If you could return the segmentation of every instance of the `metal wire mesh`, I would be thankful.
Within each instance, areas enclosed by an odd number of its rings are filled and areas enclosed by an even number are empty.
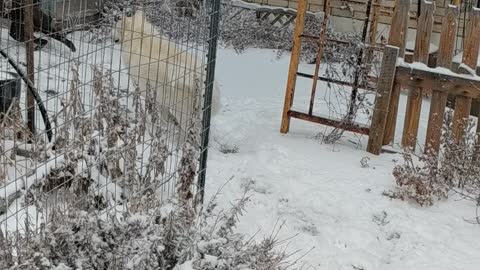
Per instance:
[[[55,213],[75,208],[101,216],[121,214],[127,211],[134,197],[150,192],[165,198],[175,195],[177,179],[182,172],[181,163],[186,161],[184,149],[193,148],[196,154],[193,162],[201,176],[201,186],[191,192],[200,195],[204,184],[210,119],[214,76],[216,43],[218,32],[219,0],[202,2],[150,0],[135,5],[135,1],[80,1],[14,0],[10,4],[3,0],[2,16],[7,26],[9,21],[13,27],[1,28],[0,37],[0,110],[0,230],[4,235],[47,226]],[[30,22],[36,38],[30,39],[28,28]],[[34,103],[26,101],[35,94],[39,94]],[[41,106],[45,107],[46,115],[41,114]],[[24,14],[34,14],[32,19]],[[217,102],[213,93],[213,103]]]

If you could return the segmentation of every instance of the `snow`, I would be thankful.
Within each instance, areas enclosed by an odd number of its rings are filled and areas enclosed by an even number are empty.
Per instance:
[[[293,252],[299,250],[299,256],[305,255],[300,261],[319,269],[348,269],[383,270],[478,269],[480,244],[480,226],[465,222],[475,217],[475,206],[470,203],[453,198],[429,208],[422,208],[407,202],[392,200],[382,195],[382,191],[394,189],[394,178],[391,173],[396,160],[401,161],[400,154],[369,155],[365,150],[367,138],[348,133],[335,145],[322,144],[313,137],[327,127],[292,119],[290,132],[284,136],[279,131],[289,60],[287,56],[274,61],[275,54],[267,50],[248,50],[244,55],[237,55],[233,51],[221,49],[218,53],[216,77],[220,80],[223,98],[223,112],[214,118],[206,184],[207,200],[231,177],[235,179],[224,187],[219,198],[221,205],[228,206],[229,202],[241,196],[241,186],[252,183],[253,195],[246,214],[240,218],[239,230],[259,239],[265,234],[270,235],[277,222],[286,221],[278,237],[289,240],[288,249]],[[298,84],[295,98],[298,107],[305,108],[310,92],[310,82],[301,80]],[[396,142],[400,140],[398,131],[402,128],[406,96],[402,94],[400,104]],[[423,143],[426,123],[428,119],[428,109],[423,109],[420,123],[420,136],[419,143]],[[220,143],[239,146],[239,153],[225,154],[218,151]],[[319,83],[317,97],[327,95],[324,84]],[[364,157],[370,158],[368,168],[362,168],[360,161]],[[300,69],[311,70],[311,65],[301,65]],[[316,109],[319,113],[328,113],[325,108]],[[424,108],[428,108],[428,100],[424,100]]]
[[[439,67],[431,68],[424,64],[425,63],[417,62],[409,63],[405,62],[403,58],[398,58],[397,61],[397,66],[402,66],[408,68],[436,73],[443,75],[454,77],[456,77],[460,79],[468,79],[476,82],[480,81],[480,76],[476,75],[474,71],[469,67],[465,64],[461,63],[459,67],[465,70],[468,74],[463,74],[454,72],[449,69],[441,67]]]
[[[454,56],[453,58],[453,62],[456,63],[462,63],[463,59],[463,52],[460,52],[460,53]],[[480,56],[477,60],[477,67],[480,66]]]
[[[411,40],[406,42],[406,47],[405,47],[407,51],[409,51],[413,52],[415,47],[415,40]],[[430,54],[434,53],[438,51],[438,46],[436,44],[432,43],[430,43],[429,46],[429,54]]]

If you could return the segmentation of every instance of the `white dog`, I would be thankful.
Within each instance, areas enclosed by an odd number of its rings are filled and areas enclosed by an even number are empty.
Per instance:
[[[142,95],[146,98],[145,94],[148,84],[155,91],[156,97],[155,106],[160,109],[163,119],[168,121],[174,119],[178,125],[183,136],[189,127],[192,117],[198,118],[198,115],[193,115],[195,104],[199,104],[199,100],[203,93],[198,93],[197,84],[203,85],[205,78],[205,72],[200,59],[194,55],[182,49],[175,43],[163,38],[147,20],[142,11],[138,11],[131,17],[123,16],[116,24],[116,39],[121,42],[122,58],[123,62],[128,69],[129,78],[139,86]],[[212,105],[211,110],[213,115],[219,111],[220,105],[219,86],[215,82],[213,86]]]

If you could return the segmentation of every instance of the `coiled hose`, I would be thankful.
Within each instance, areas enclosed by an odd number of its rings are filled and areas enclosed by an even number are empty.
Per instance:
[[[46,110],[43,102],[40,96],[35,88],[33,83],[29,80],[24,72],[9,56],[3,49],[0,49],[0,54],[7,59],[9,63],[15,70],[25,83],[26,83],[28,91],[32,94],[36,102],[43,119],[45,126],[47,135],[49,142],[51,142],[53,136],[51,124]]]

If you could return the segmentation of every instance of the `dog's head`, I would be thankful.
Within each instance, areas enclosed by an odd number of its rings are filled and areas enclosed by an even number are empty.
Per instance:
[[[118,17],[115,28],[114,35],[115,42],[121,42],[137,38],[141,38],[145,32],[145,28],[146,24],[144,12],[138,9],[133,15],[131,12],[126,12],[122,15]]]

